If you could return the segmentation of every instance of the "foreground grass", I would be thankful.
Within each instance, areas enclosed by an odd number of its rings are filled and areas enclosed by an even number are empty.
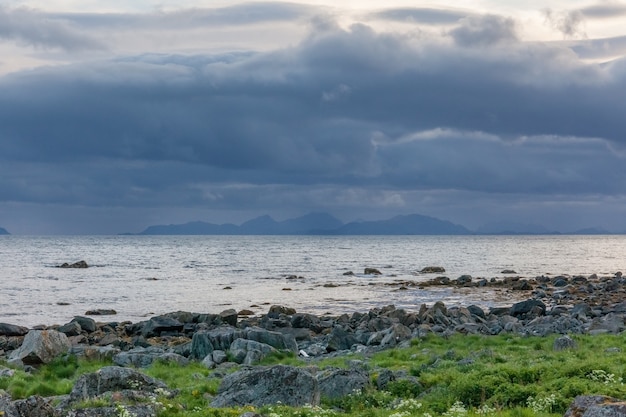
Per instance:
[[[257,409],[213,409],[207,408],[219,385],[219,379],[198,363],[184,367],[158,363],[144,371],[148,374],[165,381],[170,388],[180,390],[180,394],[173,399],[158,398],[162,406],[159,416],[187,416],[236,417],[247,411],[255,411],[267,417],[320,417],[324,416],[351,417],[361,416],[370,417],[455,417],[494,416],[521,417],[562,415],[576,395],[601,394],[626,399],[626,387],[621,381],[626,375],[626,353],[621,350],[626,337],[620,335],[572,336],[578,347],[572,350],[554,351],[553,344],[556,337],[530,338],[508,335],[492,337],[455,335],[449,338],[432,336],[422,340],[415,339],[409,348],[387,350],[366,358],[356,355],[314,363],[321,368],[328,366],[348,366],[349,361],[359,359],[367,362],[372,376],[372,387],[390,370],[404,374],[381,390],[372,388],[335,401],[323,400],[321,407],[292,408],[279,405]],[[0,378],[0,389],[6,390],[16,399],[35,394],[49,396],[69,393],[75,380],[82,374],[110,364],[78,361],[74,358],[66,358],[44,367],[33,376],[17,370],[12,378]],[[293,357],[283,355],[267,359],[267,363],[284,363],[307,366],[311,364]]]

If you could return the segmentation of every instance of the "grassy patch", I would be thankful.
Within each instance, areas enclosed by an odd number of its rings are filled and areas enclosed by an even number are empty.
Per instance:
[[[159,416],[200,417],[236,417],[247,411],[254,411],[268,417],[410,417],[477,417],[484,416],[529,417],[562,415],[577,394],[600,394],[626,399],[626,386],[621,382],[626,376],[626,354],[621,350],[626,338],[620,335],[572,336],[578,347],[573,350],[557,351],[553,349],[554,337],[539,338],[508,335],[490,337],[457,335],[447,338],[432,336],[411,342],[408,348],[383,351],[366,358],[361,355],[352,355],[312,362],[318,367],[347,367],[350,361],[357,359],[367,362],[374,382],[386,368],[397,376],[381,391],[371,388],[337,400],[323,400],[321,407],[305,407],[295,408],[278,405],[255,408],[210,409],[209,405],[217,390],[221,379],[197,362],[183,367],[174,364],[156,363],[143,372],[162,380],[179,394],[173,398],[160,397],[156,399],[161,405]],[[0,387],[17,399],[36,394],[46,396],[67,394],[80,374],[94,371],[111,363],[80,361],[69,356],[42,367],[33,375],[16,370],[14,376],[0,378]],[[265,364],[281,363],[307,367],[312,363],[291,355],[277,354],[266,359]]]

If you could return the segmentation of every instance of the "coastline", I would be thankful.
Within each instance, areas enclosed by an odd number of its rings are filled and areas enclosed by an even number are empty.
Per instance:
[[[299,312],[287,306],[274,305],[264,314],[228,309],[216,314],[179,311],[153,317],[141,322],[98,322],[90,317],[77,317],[63,325],[29,329],[0,323],[0,358],[11,366],[30,373],[64,355],[112,364],[78,379],[69,394],[59,397],[32,397],[22,400],[0,395],[0,411],[27,406],[50,411],[44,416],[56,416],[57,411],[75,410],[78,403],[98,396],[98,401],[85,416],[116,415],[127,408],[137,415],[153,415],[156,409],[153,400],[147,404],[142,398],[160,397],[162,401],[196,402],[193,389],[186,395],[146,376],[143,370],[162,367],[170,374],[176,367],[197,373],[198,367],[210,370],[208,376],[220,385],[200,398],[204,408],[233,408],[240,415],[271,415],[272,405],[299,407],[319,406],[320,395],[340,401],[341,407],[348,410],[351,396],[390,395],[386,390],[402,388],[401,395],[415,395],[423,390],[420,381],[403,370],[380,368],[370,371],[368,362],[378,354],[396,348],[415,352],[408,360],[419,354],[429,356],[429,350],[414,349],[424,341],[445,351],[421,364],[421,372],[446,372],[436,364],[446,360],[462,373],[477,360],[492,364],[493,351],[487,347],[460,358],[445,344],[462,342],[468,336],[475,343],[482,338],[498,337],[519,352],[519,347],[507,342],[527,340],[525,352],[544,350],[543,344],[532,338],[550,339],[552,352],[575,349],[578,335],[617,335],[626,329],[625,279],[618,273],[612,276],[538,278],[531,281],[513,277],[505,281],[474,282],[465,277],[454,280],[434,278],[421,287],[442,286],[478,290],[484,287],[500,286],[529,296],[524,301],[485,310],[475,305],[464,307],[447,306],[439,301],[430,306],[422,305],[418,311],[408,311],[392,305],[338,316],[320,316]],[[304,368],[285,365],[255,366],[269,358],[283,359],[296,356],[308,366]],[[346,369],[316,367],[326,359],[340,359],[352,364]],[[478,407],[486,398],[480,393],[462,398],[462,404]],[[580,376],[587,378],[614,378],[598,369]],[[453,402],[448,398],[443,404],[429,403],[441,415]],[[294,379],[298,391],[307,395],[294,397],[285,381]],[[243,387],[250,385],[250,377],[265,380],[254,384],[254,390],[242,394]],[[519,406],[527,398],[505,397],[506,402]],[[621,349],[610,345],[604,354],[621,354]],[[94,385],[105,389],[82,397]],[[0,367],[3,375],[13,376],[14,370]],[[262,414],[245,414],[259,406]],[[574,356],[555,357],[557,362]],[[513,388],[525,394],[524,386]],[[534,405],[528,399],[527,406],[534,410]],[[469,389],[477,381],[467,381]]]

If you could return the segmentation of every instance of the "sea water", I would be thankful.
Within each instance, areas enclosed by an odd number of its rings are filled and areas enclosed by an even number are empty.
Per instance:
[[[391,304],[411,310],[441,300],[450,305],[478,304],[485,307],[511,304],[515,295],[487,290],[460,291],[449,288],[421,289],[415,285],[400,289],[403,281],[420,282],[437,276],[418,273],[425,266],[442,266],[451,280],[465,274],[478,278],[503,278],[502,270],[513,270],[521,277],[545,275],[611,275],[626,268],[626,236],[239,236],[0,236],[0,321],[28,326],[40,324],[62,324],[92,309],[114,309],[117,315],[96,318],[103,321],[140,321],[156,315],[179,310],[203,313],[216,313],[228,309],[249,309],[256,313],[266,313],[270,305],[278,304],[293,307],[298,311],[319,314],[342,314]],[[67,269],[57,267],[64,262],[72,263],[84,259],[90,267],[86,269]],[[364,268],[378,268],[383,275],[364,275]],[[350,270],[354,275],[343,275]]]

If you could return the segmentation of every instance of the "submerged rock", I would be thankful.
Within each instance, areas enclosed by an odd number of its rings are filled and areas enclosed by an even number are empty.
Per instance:
[[[59,268],[73,268],[80,269],[87,268],[90,266],[83,260],[77,262],[69,264],[70,263],[64,263],[60,265],[59,264]]]
[[[445,268],[440,266],[428,266],[423,268],[422,267],[421,273],[443,273],[445,272]]]

